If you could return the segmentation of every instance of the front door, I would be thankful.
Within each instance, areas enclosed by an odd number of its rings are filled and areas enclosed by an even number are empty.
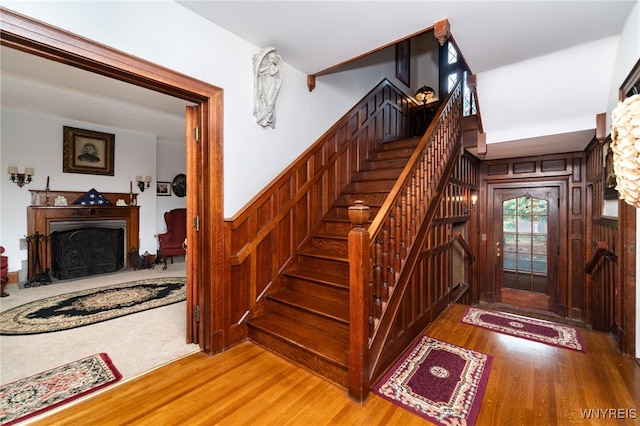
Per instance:
[[[495,285],[497,301],[519,307],[547,311],[557,312],[558,297],[559,217],[558,211],[559,187],[520,187],[512,188],[495,189],[493,202],[494,232],[493,239],[495,266]]]

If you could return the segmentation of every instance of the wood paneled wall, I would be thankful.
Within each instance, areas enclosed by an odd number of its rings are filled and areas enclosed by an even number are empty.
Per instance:
[[[388,81],[384,80],[297,159],[236,215],[225,221],[225,258],[228,266],[225,270],[225,289],[231,302],[225,315],[228,334],[227,346],[240,341],[246,337],[244,322],[251,312],[259,313],[263,308],[259,302],[266,292],[279,286],[278,273],[295,258],[297,248],[309,237],[309,233],[337,199],[341,191],[369,156],[376,146],[385,141],[413,136],[415,129],[413,117],[416,104]]]
[[[621,292],[618,271],[618,256],[620,252],[618,241],[618,218],[603,217],[604,205],[604,188],[603,181],[604,157],[603,145],[594,140],[588,147],[586,151],[587,161],[587,191],[592,203],[588,212],[590,226],[588,230],[587,249],[587,255],[589,259],[600,243],[604,243],[611,255],[601,257],[591,274],[587,274],[587,314],[586,323],[595,330],[610,332],[616,337],[622,320],[620,306],[620,301],[615,299]]]
[[[481,169],[481,211],[488,211],[492,203],[491,197],[492,187],[524,186],[525,184],[559,186],[560,192],[559,208],[560,220],[560,245],[558,279],[558,314],[580,323],[585,321],[585,275],[584,271],[586,251],[585,242],[588,205],[585,189],[585,153],[568,153],[564,154],[487,161],[483,163]],[[494,276],[495,263],[490,252],[492,239],[487,237],[478,250],[479,280],[479,300],[491,303],[495,301]],[[489,215],[483,215],[479,222],[480,233],[487,236],[492,235],[493,227],[502,225],[493,223],[488,219]]]

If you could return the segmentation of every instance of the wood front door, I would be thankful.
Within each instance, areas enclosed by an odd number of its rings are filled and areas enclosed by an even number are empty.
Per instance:
[[[494,231],[493,236],[493,253],[495,269],[495,278],[496,300],[502,303],[519,307],[547,311],[557,312],[558,298],[559,214],[558,215],[559,187],[548,187],[524,187],[495,189],[493,200]]]

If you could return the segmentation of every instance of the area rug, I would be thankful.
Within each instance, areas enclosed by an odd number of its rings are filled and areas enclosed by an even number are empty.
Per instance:
[[[103,388],[120,380],[122,376],[105,353],[100,353],[2,386],[0,390],[0,424],[7,426],[23,421],[29,418],[65,404]]]
[[[425,336],[422,336],[401,358],[377,385],[372,389],[376,394],[404,408],[425,419],[440,425],[471,425],[475,423],[485,390],[493,358],[488,355]]]
[[[495,311],[490,311],[469,307],[461,320],[462,322],[494,331],[543,343],[559,347],[571,349],[584,352],[584,346],[580,334],[575,328],[558,324],[548,321],[526,317],[518,315]]]
[[[186,299],[186,278],[182,277],[164,278],[147,279],[107,286],[54,296],[25,304],[0,313],[0,334],[7,335],[24,335],[46,333],[70,329],[84,326],[179,302]]]

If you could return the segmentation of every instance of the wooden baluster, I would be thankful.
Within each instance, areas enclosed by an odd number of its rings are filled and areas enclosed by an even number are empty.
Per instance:
[[[407,200],[406,189],[402,192],[401,199],[401,237],[400,256],[403,263],[406,258],[407,239],[408,235],[407,231],[408,229],[407,204]]]
[[[383,296],[383,266],[382,261],[383,253],[382,242],[379,237],[375,239],[374,246],[375,248],[373,264],[374,274],[374,284],[373,288],[374,294],[374,299],[376,302],[376,312],[375,317],[379,318],[381,314],[381,307],[377,306],[381,304],[377,301],[385,300]]]
[[[383,243],[382,247],[383,253],[382,251],[383,283],[382,281],[384,300],[388,301],[389,286],[393,285],[393,281],[390,285],[389,278],[389,270],[392,269],[390,265],[389,252],[389,217],[384,222],[381,234]]]
[[[395,254],[394,266],[395,270],[399,272],[401,268],[401,263],[402,261],[401,257],[402,235],[402,211],[400,202],[396,202],[395,209],[395,221],[396,225],[395,230]]]
[[[410,180],[409,196],[409,200],[408,219],[409,219],[411,240],[413,240],[413,237],[416,233],[416,217],[415,213],[416,207],[416,179],[415,168],[412,172]]]
[[[396,253],[397,253],[396,246],[396,228],[395,209],[391,209],[390,214],[388,218],[389,224],[389,257],[390,267],[391,271],[395,271]],[[394,277],[393,283],[395,283],[395,279]]]

